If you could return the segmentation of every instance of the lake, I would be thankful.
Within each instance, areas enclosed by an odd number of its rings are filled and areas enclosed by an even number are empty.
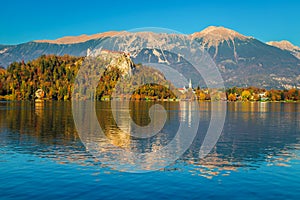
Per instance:
[[[0,106],[0,199],[135,199],[224,199],[299,199],[300,192],[300,103],[275,103],[251,102],[227,103],[226,118],[223,129],[217,143],[206,157],[200,159],[199,150],[210,122],[212,102],[200,102],[198,109],[200,116],[199,129],[192,143],[180,158],[163,168],[145,173],[128,173],[115,169],[112,165],[125,160],[117,160],[111,161],[99,158],[86,149],[81,136],[77,131],[72,114],[72,104],[68,102],[44,102],[40,103],[26,102],[11,102],[1,101]],[[129,135],[124,130],[130,130],[129,116],[122,113],[122,107],[112,107],[110,102],[97,102],[95,107],[98,121],[109,142],[120,149],[137,152],[155,152],[168,144],[175,136],[177,130],[182,122],[192,123],[191,113],[196,109],[189,109],[189,102],[182,103],[188,108],[185,113],[178,109],[179,102],[159,102],[167,111],[166,121],[161,132],[151,138],[139,139]],[[153,102],[129,102],[130,115],[136,124],[144,127],[151,122],[148,112]],[[118,126],[114,120],[113,109],[117,109],[121,113]],[[117,151],[113,148],[99,151],[103,156],[108,150],[113,154]]]

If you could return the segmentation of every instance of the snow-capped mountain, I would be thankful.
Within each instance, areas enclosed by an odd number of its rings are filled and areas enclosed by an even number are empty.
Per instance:
[[[194,70],[190,63],[181,56],[178,52],[182,52],[190,40],[197,41],[197,48],[204,48],[209,54],[221,73],[227,87],[236,86],[255,86],[269,88],[287,88],[296,86],[300,87],[300,60],[295,57],[299,52],[299,48],[291,45],[286,42],[274,43],[274,42],[266,44],[258,40],[253,37],[245,36],[235,31],[222,27],[211,26],[199,32],[188,35],[145,32],[134,33],[128,32],[109,32],[88,36],[84,35],[72,37],[66,37],[55,40],[45,40],[35,41],[17,45],[0,45],[0,66],[7,67],[11,62],[24,60],[25,61],[31,60],[45,54],[52,54],[61,55],[68,54],[78,56],[86,56],[87,53],[100,46],[111,50],[128,52],[136,63],[141,62],[164,64],[169,65],[181,73],[184,72],[191,78],[194,84],[201,83],[201,78]]]

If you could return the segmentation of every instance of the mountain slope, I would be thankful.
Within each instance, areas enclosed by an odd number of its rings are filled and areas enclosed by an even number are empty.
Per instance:
[[[299,74],[300,68],[299,60],[290,54],[292,53],[268,45],[252,37],[246,37],[234,31],[221,27],[209,27],[201,32],[193,35],[194,38],[201,43],[215,60],[223,76],[226,86],[235,86],[233,85],[248,86],[252,85],[269,88],[272,87],[277,87],[281,88],[294,86],[297,82],[294,75]]]
[[[23,61],[21,60],[27,61],[35,59],[39,57],[44,54],[47,55],[52,54],[59,55],[63,55],[67,54],[75,56],[85,56],[87,48],[94,48],[100,43],[102,39],[97,39],[95,40],[90,40],[86,42],[82,43],[70,44],[53,44],[49,43],[31,42],[21,44],[17,45],[8,46],[0,50],[0,66],[7,67],[11,63],[17,61]]]

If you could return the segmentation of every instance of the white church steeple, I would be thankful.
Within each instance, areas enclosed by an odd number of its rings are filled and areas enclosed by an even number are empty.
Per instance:
[[[189,89],[192,89],[192,83],[190,78],[189,83]]]

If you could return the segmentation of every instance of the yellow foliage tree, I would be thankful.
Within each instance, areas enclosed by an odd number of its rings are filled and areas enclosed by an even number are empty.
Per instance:
[[[246,90],[243,91],[241,97],[242,95],[242,100],[245,100],[243,101],[248,100],[249,100],[249,99],[251,95],[250,91]]]
[[[206,94],[205,94],[201,92],[199,95],[199,100],[204,101],[206,98]]]

